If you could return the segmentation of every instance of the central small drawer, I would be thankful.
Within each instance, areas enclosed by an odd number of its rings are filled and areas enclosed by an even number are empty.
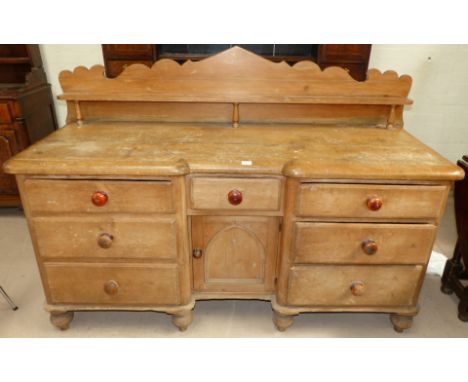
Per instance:
[[[281,181],[275,178],[225,178],[203,177],[192,177],[191,181],[190,204],[193,209],[210,210],[267,210],[276,211],[280,209]]]
[[[293,247],[295,263],[359,264],[425,264],[431,251],[436,229],[435,225],[427,224],[337,223],[312,223],[300,222],[295,224],[294,233],[294,243]]]
[[[343,184],[304,183],[300,185],[296,213],[300,216],[309,216],[315,218],[330,218],[399,219],[435,219],[440,215],[446,199],[448,191],[447,186],[399,185]]]
[[[171,305],[180,303],[178,268],[176,264],[122,264],[100,263],[44,263],[47,287],[45,289],[49,291],[50,303],[89,304],[104,304],[141,305],[154,304]]]
[[[60,180],[38,179],[27,179],[24,183],[26,198],[32,214],[53,213],[168,213],[174,212],[173,189],[172,181],[122,181],[100,180]]]
[[[87,259],[92,258],[107,259],[124,258],[133,259],[138,258],[175,260],[177,256],[177,232],[175,219],[172,215],[155,217],[121,217],[101,215],[90,217],[38,217],[32,218],[33,225],[37,240],[38,252],[42,258],[74,258]]]

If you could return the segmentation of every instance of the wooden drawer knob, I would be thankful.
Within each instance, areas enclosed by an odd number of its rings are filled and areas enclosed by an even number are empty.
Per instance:
[[[119,284],[114,280],[108,280],[104,285],[104,291],[109,295],[114,295],[118,292],[119,286]]]
[[[378,249],[378,247],[377,243],[373,240],[369,240],[362,241],[361,246],[362,250],[368,255],[372,255],[376,253]]]
[[[97,191],[92,194],[92,198],[91,199],[93,204],[97,206],[103,206],[107,203],[108,199],[108,196],[106,192],[102,191]]]
[[[363,295],[365,290],[365,286],[363,282],[361,281],[357,281],[352,283],[350,288],[351,292],[354,296],[359,296]]]
[[[105,249],[110,247],[112,245],[113,239],[113,235],[106,233],[102,233],[104,234],[99,235],[98,240],[97,242],[100,247]]]
[[[242,201],[242,192],[236,189],[232,189],[228,194],[228,200],[230,204],[235,205],[239,205]]]
[[[383,200],[380,197],[376,196],[370,196],[367,200],[367,205],[369,209],[373,211],[377,211],[381,208],[383,204]]]

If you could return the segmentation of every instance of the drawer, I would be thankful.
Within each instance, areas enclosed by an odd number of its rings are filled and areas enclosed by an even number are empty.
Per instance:
[[[88,304],[153,305],[170,305],[179,303],[178,274],[177,264],[132,264],[76,263],[45,263],[44,266],[46,278],[45,283],[49,292],[50,299],[49,303]]]
[[[391,306],[412,305],[416,303],[420,280],[423,275],[423,266],[419,265],[383,266],[344,266],[316,265],[314,266],[295,266],[291,268],[287,301],[291,305],[303,306],[307,305],[320,306]]]
[[[297,212],[298,216],[310,216],[316,218],[359,218],[376,219],[380,218],[411,219],[436,219],[441,213],[447,196],[448,188],[443,186],[380,185],[334,184],[305,183],[300,185],[298,199]]]
[[[223,178],[195,177],[191,179],[191,205],[193,209],[212,210],[279,210],[281,205],[280,201],[281,187],[281,180],[273,178]]]
[[[13,120],[13,115],[11,111],[10,110],[9,104],[5,102],[0,102],[0,123],[11,123]]]
[[[177,259],[177,233],[175,219],[171,217],[145,218],[130,218],[107,216],[74,218],[70,217],[37,217],[32,219],[35,234],[40,255],[45,258],[135,258],[158,259]]]
[[[295,263],[334,263],[377,264],[413,264],[418,263],[425,264],[431,251],[436,231],[436,226],[429,224],[375,224],[353,223],[296,223],[294,245]]]
[[[132,181],[80,180],[61,180],[27,179],[24,184],[25,190],[25,197],[33,214],[65,212],[72,213],[168,213],[174,212],[173,187],[171,181]],[[104,194],[106,195],[105,204],[99,206],[94,204],[92,198]],[[104,200],[96,198],[97,202]]]

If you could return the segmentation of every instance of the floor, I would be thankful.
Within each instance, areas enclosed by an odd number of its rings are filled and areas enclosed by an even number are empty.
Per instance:
[[[181,333],[171,324],[170,317],[164,313],[144,312],[77,312],[68,332],[63,332],[50,325],[48,316],[43,309],[44,298],[25,218],[19,209],[0,209],[0,283],[20,308],[16,311],[11,310],[0,295],[0,337],[266,337],[418,337],[468,337],[468,324],[457,320],[457,300],[455,296],[444,295],[440,291],[440,276],[427,275],[420,297],[420,311],[412,327],[403,334],[399,334],[393,331],[387,314],[370,314],[326,313],[304,314],[297,317],[291,327],[284,333],[277,331],[271,321],[272,312],[269,303],[261,301],[200,301],[196,304],[193,323],[186,332]],[[434,250],[451,257],[456,237],[453,207],[453,199],[449,199],[448,205],[440,227]]]

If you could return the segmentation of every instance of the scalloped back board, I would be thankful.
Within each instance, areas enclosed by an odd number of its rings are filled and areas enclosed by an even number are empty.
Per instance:
[[[393,71],[382,73],[374,69],[368,70],[368,79],[363,82],[355,81],[343,68],[331,67],[322,71],[313,61],[303,61],[291,66],[284,62],[275,63],[238,47],[234,47],[198,62],[187,61],[182,65],[172,60],[164,59],[158,61],[150,68],[140,64],[131,65],[117,78],[111,79],[104,77],[104,67],[99,65],[91,68],[77,67],[73,72],[63,71],[60,75],[60,82],[64,93],[59,98],[68,101],[68,122],[96,119],[105,120],[184,122],[218,122],[240,126],[245,123],[297,123],[341,125],[367,125],[377,127],[397,128],[402,126],[402,116],[403,106],[412,102],[407,98],[411,85],[411,78],[405,75],[400,77]]]

